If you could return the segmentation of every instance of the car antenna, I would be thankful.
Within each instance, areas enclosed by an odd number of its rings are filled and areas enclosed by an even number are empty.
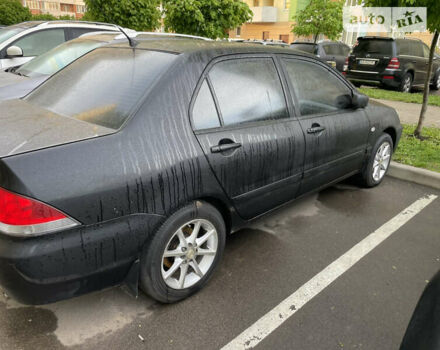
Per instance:
[[[122,28],[123,27],[117,26],[116,27],[127,37],[130,47],[135,48],[139,43],[139,42],[129,36]]]

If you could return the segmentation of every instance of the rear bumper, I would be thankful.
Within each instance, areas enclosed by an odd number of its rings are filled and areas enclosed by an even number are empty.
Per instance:
[[[351,70],[347,71],[346,78],[352,82],[361,83],[365,85],[369,85],[384,86],[392,88],[397,88],[401,84],[402,78],[402,74],[401,70],[388,70],[388,69],[382,72],[371,72],[359,70]]]
[[[0,283],[7,293],[20,302],[26,304],[44,304],[80,295],[88,292],[105,288],[123,282],[132,265],[138,258],[149,232],[153,231],[157,224],[162,220],[162,216],[152,215],[133,215],[127,217],[92,226],[75,228],[70,230],[44,236],[26,239],[15,239],[0,235]]]

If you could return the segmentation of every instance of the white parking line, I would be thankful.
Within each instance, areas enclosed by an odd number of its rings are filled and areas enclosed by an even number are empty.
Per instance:
[[[416,201],[353,247],[348,251],[303,285],[296,291],[271,310],[238,336],[220,350],[250,349],[256,346],[272,332],[280,326],[290,317],[344,273],[416,215],[437,198],[437,195],[430,195]]]

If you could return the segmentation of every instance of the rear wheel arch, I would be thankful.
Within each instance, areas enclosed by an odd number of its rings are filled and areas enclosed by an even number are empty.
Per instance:
[[[225,202],[220,199],[216,197],[211,197],[207,196],[209,197],[202,197],[197,200],[206,202],[214,207],[219,211],[223,218],[226,228],[226,232],[227,234],[231,232],[232,226],[232,215],[230,210]]]
[[[406,73],[410,74],[412,77],[412,81],[414,81],[414,78],[415,74],[413,69],[411,68],[407,70]]]

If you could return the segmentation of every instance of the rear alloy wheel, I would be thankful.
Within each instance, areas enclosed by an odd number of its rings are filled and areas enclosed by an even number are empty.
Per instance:
[[[389,168],[390,163],[393,152],[393,142],[389,134],[384,133],[380,136],[372,150],[371,155],[361,175],[361,179],[362,185],[368,187],[372,187],[376,186],[381,183],[385,176]]]
[[[211,205],[202,201],[197,201],[179,210],[168,218],[146,245],[141,258],[140,275],[140,287],[146,294],[163,303],[171,303],[179,301],[197,292],[208,282],[220,260],[224,249],[226,232],[225,225],[221,214]]]
[[[406,73],[403,78],[399,88],[399,91],[407,93],[411,92],[412,86],[412,81],[413,79],[411,74],[410,73]]]
[[[201,280],[210,269],[217,253],[218,243],[218,235],[217,231],[212,223],[206,220],[196,219],[185,224],[176,231],[166,246],[162,256],[162,270],[161,268],[162,277],[167,286],[176,290],[188,288],[194,285]]]

